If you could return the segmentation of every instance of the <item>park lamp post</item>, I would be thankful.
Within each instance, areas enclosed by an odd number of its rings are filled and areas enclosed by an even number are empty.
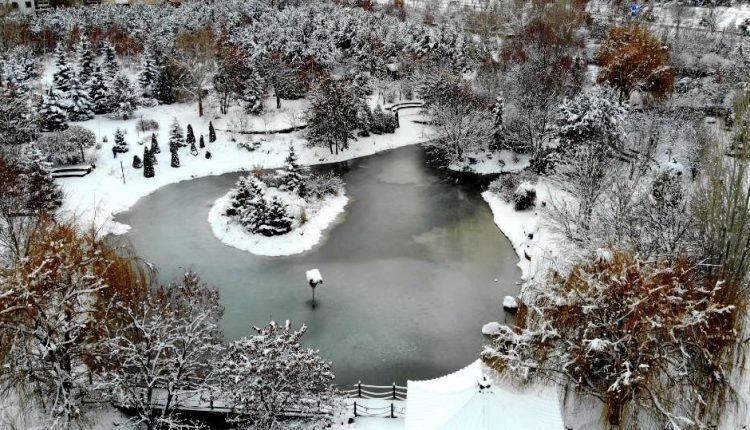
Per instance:
[[[315,289],[318,285],[323,283],[323,280],[319,270],[317,268],[306,271],[306,277],[309,284],[312,290],[312,305],[313,309],[316,307],[315,302]]]

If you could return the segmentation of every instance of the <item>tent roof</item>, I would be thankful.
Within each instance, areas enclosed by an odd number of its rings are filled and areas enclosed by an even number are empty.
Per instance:
[[[506,382],[493,381],[490,387],[480,391],[479,383],[487,371],[484,365],[478,360],[465,368],[440,378],[424,381],[408,381],[408,394],[406,408],[405,430],[451,430],[510,429],[514,430],[537,429],[564,429],[561,411],[556,388],[552,387],[533,386],[519,389]]]

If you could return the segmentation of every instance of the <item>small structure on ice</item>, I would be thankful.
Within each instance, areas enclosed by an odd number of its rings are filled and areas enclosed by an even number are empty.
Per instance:
[[[322,274],[321,276],[320,272],[318,268],[306,271],[306,276],[308,283],[312,289],[312,304],[313,310],[315,307],[315,289],[318,285],[323,283]]]
[[[306,276],[307,280],[311,287],[313,287],[313,288],[318,285],[323,283],[323,280],[320,272],[318,268],[314,269],[313,269],[306,271]]]
[[[503,300],[503,309],[510,312],[515,312],[518,308],[518,303],[516,299],[514,297],[510,296],[506,296]]]

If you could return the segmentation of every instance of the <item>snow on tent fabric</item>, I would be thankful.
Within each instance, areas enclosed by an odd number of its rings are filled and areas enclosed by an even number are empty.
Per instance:
[[[560,404],[556,388],[538,386],[534,385],[522,388],[513,387],[510,383],[489,379],[490,371],[478,360],[465,368],[447,376],[427,381],[408,381],[408,394],[406,408],[405,430],[459,430],[530,429],[561,430],[565,428],[563,422]]]

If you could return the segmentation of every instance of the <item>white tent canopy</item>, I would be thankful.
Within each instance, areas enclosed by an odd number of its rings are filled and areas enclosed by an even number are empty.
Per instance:
[[[436,379],[424,381],[408,381],[408,394],[406,408],[405,430],[524,430],[528,429],[563,430],[564,426],[556,388],[533,386],[519,389],[508,384],[497,384],[484,375],[490,373],[481,362],[478,360],[467,367],[452,374]]]

